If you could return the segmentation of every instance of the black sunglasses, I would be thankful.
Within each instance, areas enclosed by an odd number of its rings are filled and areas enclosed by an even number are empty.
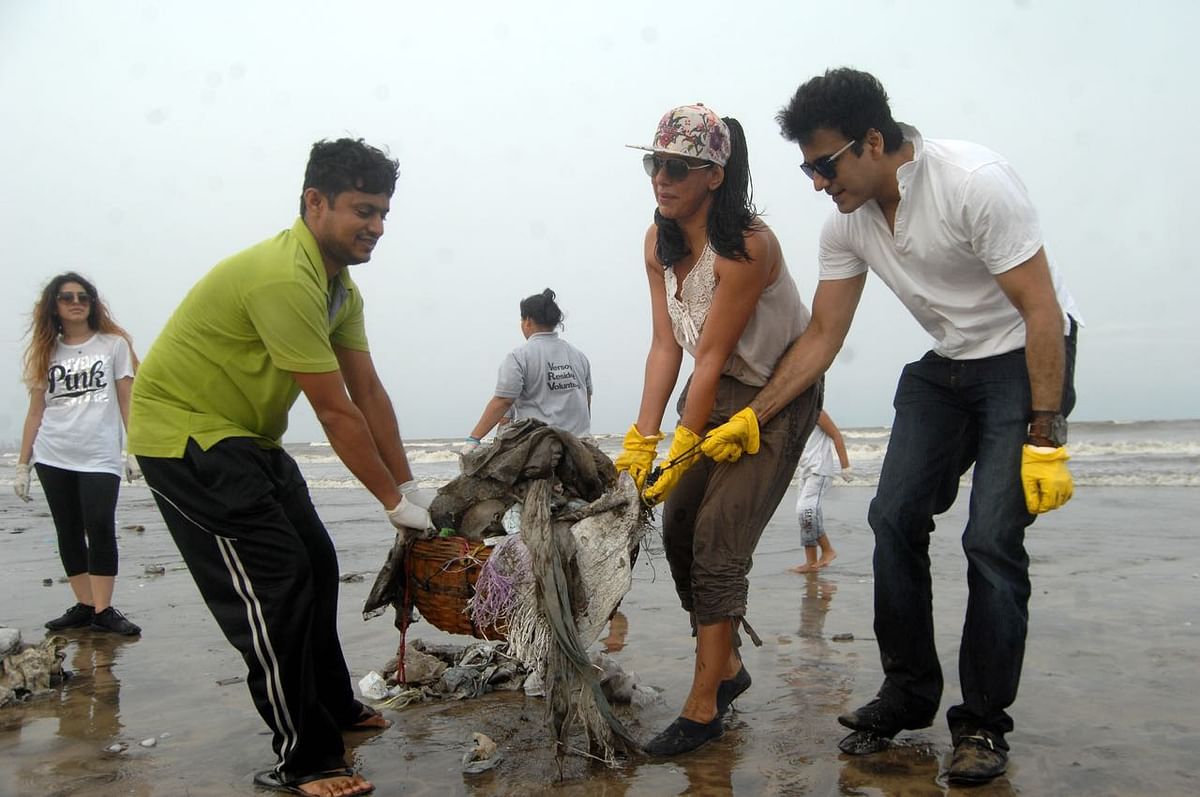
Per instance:
[[[56,297],[59,302],[68,303],[78,303],[83,305],[87,305],[91,303],[92,298],[87,292],[82,292],[60,291]]]
[[[643,158],[644,169],[650,177],[656,176],[660,169],[665,169],[667,176],[674,181],[679,181],[685,179],[691,171],[712,167],[712,162],[693,166],[681,158],[664,157],[654,154],[646,154]]]
[[[818,158],[812,163],[802,163],[800,167],[804,174],[811,179],[815,179],[815,175],[819,175],[829,181],[835,180],[837,174],[834,162],[847,150],[856,143],[856,140],[851,140],[834,154]]]

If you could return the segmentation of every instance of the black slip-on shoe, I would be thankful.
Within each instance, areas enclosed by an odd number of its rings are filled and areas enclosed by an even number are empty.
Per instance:
[[[902,730],[913,730],[929,727],[935,718],[936,708],[924,711],[915,709],[899,700],[886,697],[877,697],[865,705],[838,717],[838,722],[851,730],[869,732],[878,736],[890,738]]]
[[[991,737],[982,732],[975,735],[966,735],[959,738],[956,743],[947,776],[948,782],[959,784],[980,784],[989,782],[1006,771],[1008,756],[1007,751],[996,745]]]
[[[717,715],[718,719],[725,714],[733,702],[750,687],[752,683],[751,677],[743,664],[737,675],[732,678],[721,681],[718,687],[716,698]]]
[[[90,626],[92,630],[128,636],[140,635],[141,628],[127,619],[121,612],[110,606],[101,612],[95,614]]]
[[[64,612],[60,617],[51,620],[43,624],[45,628],[54,631],[84,627],[91,624],[95,615],[94,607],[80,603],[76,603]]]
[[[643,749],[647,754],[657,756],[672,756],[692,751],[723,734],[723,726],[719,715],[708,723],[699,723],[679,716],[671,725],[646,744]]]
[[[837,743],[840,751],[849,755],[858,756],[873,754],[891,748],[894,744],[889,737],[880,736],[870,731],[853,731]]]

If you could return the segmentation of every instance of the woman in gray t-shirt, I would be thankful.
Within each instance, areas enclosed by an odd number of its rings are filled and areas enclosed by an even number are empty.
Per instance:
[[[478,422],[465,441],[464,454],[476,448],[482,438],[504,419],[515,420],[532,417],[577,436],[590,436],[590,408],[592,381],[589,361],[582,352],[558,336],[556,330],[562,326],[563,314],[555,300],[556,294],[548,288],[541,293],[530,296],[520,302],[521,328],[527,342],[506,355],[500,367],[494,395],[486,405]]]

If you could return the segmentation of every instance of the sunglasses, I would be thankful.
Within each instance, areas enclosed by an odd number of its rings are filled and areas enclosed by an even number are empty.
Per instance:
[[[76,302],[83,305],[89,305],[93,299],[87,292],[81,292],[62,291],[57,294],[57,301],[70,304]]]
[[[701,165],[691,165],[681,158],[664,157],[653,154],[646,154],[643,158],[644,169],[650,177],[656,176],[659,171],[665,169],[667,176],[674,181],[679,181],[685,179],[691,171],[708,168],[715,164],[705,163]]]
[[[804,174],[811,179],[815,179],[815,175],[819,175],[829,181],[835,180],[837,174],[834,162],[857,141],[851,140],[834,154],[820,157],[812,163],[802,163],[800,167]]]

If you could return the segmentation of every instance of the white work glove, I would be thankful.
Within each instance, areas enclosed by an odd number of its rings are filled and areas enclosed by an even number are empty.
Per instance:
[[[853,469],[850,465],[841,469],[840,476],[844,482],[851,482],[853,478]]]
[[[418,488],[418,484],[414,479],[397,486],[402,496],[397,506],[386,513],[390,522],[399,530],[408,529],[426,530],[434,528],[429,511],[415,503],[410,497]]]
[[[29,494],[30,486],[30,465],[27,463],[17,463],[14,481],[14,492],[21,500],[28,503],[32,500]]]
[[[126,456],[124,469],[126,481],[129,483],[142,478],[142,472],[139,463],[134,455],[130,454]]]
[[[462,444],[460,448],[460,455],[465,456],[473,452],[478,449],[481,443],[479,439],[472,436],[467,436]]]

